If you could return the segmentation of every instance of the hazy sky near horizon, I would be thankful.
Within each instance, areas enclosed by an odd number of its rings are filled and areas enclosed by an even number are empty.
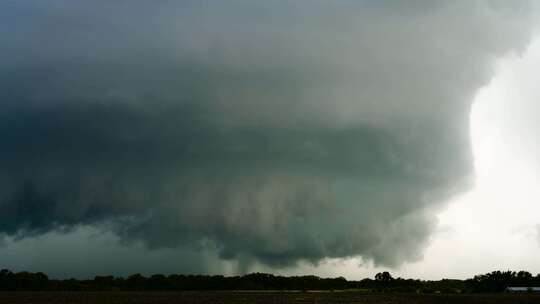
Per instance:
[[[463,277],[496,269],[521,268],[540,273],[540,175],[540,108],[539,99],[540,41],[537,37],[537,6],[534,2],[478,1],[276,1],[92,1],[3,1],[0,3],[0,141],[0,261],[13,270],[44,271],[58,277],[86,277],[98,274],[163,273],[183,272],[232,274],[258,270],[288,274],[309,273],[360,278],[387,268],[398,275],[428,278]]]

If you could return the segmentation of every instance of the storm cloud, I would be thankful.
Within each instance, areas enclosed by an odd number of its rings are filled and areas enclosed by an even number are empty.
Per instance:
[[[471,103],[476,90],[490,80],[495,59],[509,52],[520,51],[527,45],[532,14],[526,2],[508,4],[502,1],[410,1],[403,5],[390,1],[196,1],[33,1],[1,3],[0,58],[0,232],[20,240],[53,231],[67,231],[81,225],[100,227],[116,234],[127,247],[132,242],[142,242],[150,249],[177,248],[215,252],[221,259],[262,263],[274,267],[289,266],[303,260],[316,263],[322,259],[360,256],[381,265],[393,266],[419,258],[435,222],[434,212],[448,197],[466,188],[471,172],[468,120]]]

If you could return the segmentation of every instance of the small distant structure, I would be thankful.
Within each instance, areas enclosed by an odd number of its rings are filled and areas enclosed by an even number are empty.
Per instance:
[[[507,292],[514,293],[528,293],[532,292],[536,293],[540,293],[540,287],[507,287],[506,290]]]

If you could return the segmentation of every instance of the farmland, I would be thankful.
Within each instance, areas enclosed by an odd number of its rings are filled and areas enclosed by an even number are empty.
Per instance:
[[[432,295],[412,294],[369,294],[358,292],[228,292],[208,291],[206,292],[4,292],[0,293],[0,303],[21,304],[25,303],[48,304],[80,303],[89,304],[93,303],[114,304],[180,303],[193,304],[199,304],[219,303],[223,304],[272,303],[323,303],[394,304],[410,304],[414,303],[421,304],[451,304],[455,303],[466,304],[470,303],[487,304],[517,304],[540,303],[540,295],[536,294],[466,294],[442,295],[436,294]]]

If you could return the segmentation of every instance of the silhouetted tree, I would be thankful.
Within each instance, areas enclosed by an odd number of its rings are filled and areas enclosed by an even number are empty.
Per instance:
[[[389,272],[385,271],[386,272],[381,272],[376,274],[375,276],[375,280],[379,282],[389,282],[393,280],[393,278]]]
[[[382,272],[375,275],[375,280],[369,279],[364,279],[360,281],[349,281],[342,277],[332,278],[322,278],[315,276],[297,276],[287,277],[261,273],[255,273],[242,276],[235,276],[227,277],[219,275],[212,276],[204,275],[188,275],[174,274],[168,276],[157,274],[147,277],[140,274],[135,274],[125,278],[110,276],[97,276],[90,280],[78,280],[74,279],[60,280],[51,280],[43,273],[19,272],[15,273],[3,268],[0,272],[0,290],[8,291],[25,290],[58,290],[81,291],[122,290],[237,290],[335,290],[355,288],[380,292],[414,292],[431,293],[438,292],[445,293],[468,292],[502,292],[509,286],[540,286],[540,274],[534,277],[530,272],[495,271],[491,273],[476,276],[465,281],[459,280],[453,280],[425,281],[399,278],[394,279],[389,272]]]

